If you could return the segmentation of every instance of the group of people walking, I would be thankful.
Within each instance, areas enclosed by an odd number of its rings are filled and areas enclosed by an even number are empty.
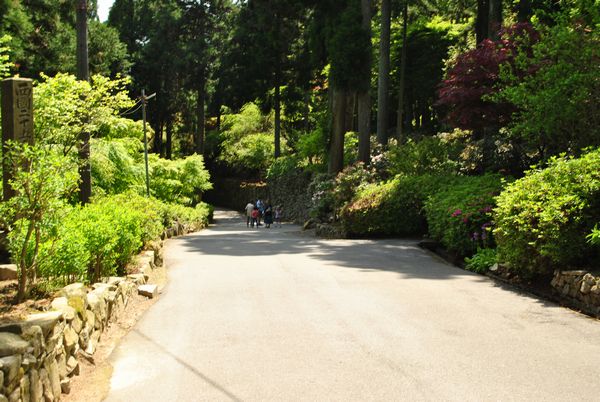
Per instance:
[[[272,224],[279,225],[281,228],[281,222],[283,211],[280,205],[273,208],[269,201],[263,202],[259,197],[255,202],[249,201],[245,208],[247,223],[247,227],[253,227],[251,228],[262,226],[261,219],[264,223],[265,228],[270,228]]]

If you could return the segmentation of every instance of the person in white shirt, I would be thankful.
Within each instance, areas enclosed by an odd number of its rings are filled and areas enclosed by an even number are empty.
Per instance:
[[[250,224],[252,220],[252,212],[254,209],[254,205],[251,201],[246,205],[245,209],[247,220],[247,227],[250,227]]]

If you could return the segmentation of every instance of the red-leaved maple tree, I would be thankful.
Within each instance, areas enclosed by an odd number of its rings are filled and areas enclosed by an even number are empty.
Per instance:
[[[517,52],[524,52],[531,55],[531,46],[539,40],[539,35],[530,24],[520,23],[502,30],[499,41],[484,40],[475,48],[460,55],[442,83],[438,92],[439,99],[436,105],[446,111],[446,121],[453,126],[463,129],[478,130],[488,127],[502,127],[508,123],[515,108],[512,104],[492,101],[489,97],[498,92],[500,65],[509,64],[516,78],[532,71],[521,71],[514,63]]]

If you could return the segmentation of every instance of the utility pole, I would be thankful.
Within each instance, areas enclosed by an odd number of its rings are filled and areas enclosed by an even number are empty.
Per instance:
[[[152,98],[157,94],[155,93],[148,96],[145,95],[145,91],[143,88],[141,92],[142,112],[143,124],[144,146],[145,164],[146,184],[147,196],[150,197],[149,177],[148,154],[148,144],[146,132],[146,110],[147,100]]]
[[[77,79],[84,81],[89,81],[88,45],[87,18],[88,7],[87,6],[87,0],[77,0],[76,18],[77,40]],[[90,133],[84,130],[80,135],[80,142],[79,151],[80,165],[79,169],[80,177],[80,201],[84,204],[89,202],[91,195],[91,179],[90,156]]]

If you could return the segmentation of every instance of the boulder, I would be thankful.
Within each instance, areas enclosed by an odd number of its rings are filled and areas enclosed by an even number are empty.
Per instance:
[[[63,316],[66,321],[70,322],[74,319],[77,314],[76,309],[69,305],[69,300],[65,297],[58,297],[53,300],[51,304],[52,310],[63,311]]]
[[[81,330],[83,326],[83,322],[79,313],[77,313],[71,322],[71,326],[76,333],[79,333]]]
[[[30,401],[30,379],[28,375],[23,376],[23,377],[20,382],[20,400],[23,401]]]
[[[61,379],[66,377],[67,375],[66,360],[66,353],[62,353],[57,355],[56,359],[59,373],[59,376]]]
[[[62,393],[67,394],[69,394],[71,389],[71,382],[70,378],[66,378],[62,380],[61,380],[60,384]]]
[[[87,295],[87,299],[90,309],[95,315],[96,326],[102,326],[106,317],[106,304],[104,298],[97,293],[92,292]]]
[[[22,359],[21,355],[14,355],[0,358],[0,366],[4,374],[4,385],[8,386],[15,383],[18,379],[20,372],[21,365]],[[12,393],[12,388],[10,390]]]
[[[17,266],[14,264],[1,264],[0,267],[0,281],[11,280],[17,280],[18,276]]]
[[[123,278],[119,277],[109,277],[106,282],[107,284],[117,286],[123,281]]]
[[[31,369],[36,367],[38,361],[36,357],[28,353],[26,353],[23,358],[22,361],[21,366],[25,372],[26,372]]]
[[[83,283],[73,283],[63,288],[59,293],[62,296],[66,297],[68,300],[68,304],[81,314],[84,312],[87,307],[87,289]]]
[[[158,294],[158,289],[157,285],[151,284],[147,285],[144,285],[138,286],[138,294],[150,298],[155,298]]]
[[[30,393],[31,401],[36,402],[42,400],[43,396],[43,387],[38,370],[36,369],[32,369],[29,371],[30,383]]]
[[[52,388],[52,392],[57,400],[60,396],[61,392],[60,381],[60,377],[57,364],[55,359],[52,359],[46,367],[45,367],[48,372],[50,383]]]
[[[52,401],[54,400],[54,396],[48,372],[45,368],[41,368],[40,371],[40,381],[42,385],[43,393],[43,398],[47,401]]]
[[[21,324],[23,328],[27,328],[33,326],[40,326],[46,338],[54,329],[58,323],[63,317],[63,313],[60,311],[51,311],[49,312],[33,314],[29,315]]]
[[[146,282],[148,279],[148,275],[142,274],[132,274],[127,276],[127,278],[131,280],[137,285],[141,285],[146,284]]]
[[[64,341],[63,343],[67,354],[73,354],[75,346],[78,342],[79,341],[79,337],[77,333],[69,326],[65,328],[64,333]]]
[[[24,354],[27,349],[29,345],[22,337],[12,333],[4,332],[0,332],[0,357],[15,355],[19,355]]]
[[[581,284],[580,291],[582,294],[586,295],[590,293],[592,287],[591,285],[588,281],[584,280]]]
[[[79,373],[79,363],[76,359],[76,358],[72,356],[71,355],[67,361],[67,372],[69,376],[76,375],[80,374]]]
[[[86,325],[82,330],[79,335],[79,343],[80,347],[84,350],[86,350],[87,346],[88,346],[90,333],[90,328],[88,323],[86,323]]]
[[[95,327],[95,315],[92,311],[88,310],[86,312],[86,324],[88,324],[92,327]]]

